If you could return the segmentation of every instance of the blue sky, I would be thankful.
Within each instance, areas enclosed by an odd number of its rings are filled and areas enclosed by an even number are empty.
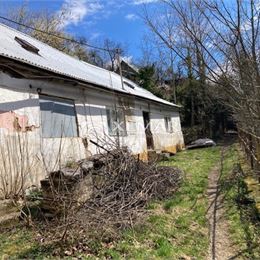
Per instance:
[[[146,28],[140,16],[144,4],[151,5],[156,5],[157,0],[107,0],[29,0],[25,1],[21,0],[0,0],[0,9],[2,6],[1,14],[4,14],[4,10],[9,10],[5,7],[14,7],[23,3],[26,2],[30,8],[36,10],[47,9],[53,12],[59,12],[64,6],[70,11],[64,21],[64,26],[67,31],[77,36],[85,36],[93,44],[100,45],[103,39],[108,38],[115,41],[120,42],[125,46],[127,46],[127,54],[135,59],[139,58],[141,54],[141,41],[145,32]]]

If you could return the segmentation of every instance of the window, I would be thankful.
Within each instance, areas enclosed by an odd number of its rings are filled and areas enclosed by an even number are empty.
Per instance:
[[[126,81],[123,81],[124,84],[129,87],[133,89],[135,89],[135,86],[130,83]]]
[[[26,50],[31,52],[35,54],[39,54],[39,49],[27,41],[18,37],[15,37],[15,41],[19,43],[20,44],[22,48],[26,49]]]
[[[171,133],[173,132],[172,121],[171,122],[171,117],[168,117],[168,116],[164,118],[165,122],[165,124],[166,132]]]
[[[39,98],[41,115],[42,135],[43,137],[48,138],[74,137],[78,137],[78,132],[76,120],[76,115],[74,101],[55,97],[40,95]]]
[[[125,136],[126,134],[126,126],[124,110],[122,109],[117,109],[117,111],[113,109],[107,109],[106,111],[107,115],[107,119],[108,125],[109,135],[115,136],[119,134],[121,136]]]

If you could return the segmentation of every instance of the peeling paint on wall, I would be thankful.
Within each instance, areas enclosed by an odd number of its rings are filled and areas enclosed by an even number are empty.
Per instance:
[[[20,132],[33,131],[36,127],[32,125],[33,126],[29,126],[28,121],[28,117],[25,115],[19,115],[16,113],[12,111],[7,111],[9,112],[4,111],[0,111],[0,128],[3,128],[8,130],[12,132]]]

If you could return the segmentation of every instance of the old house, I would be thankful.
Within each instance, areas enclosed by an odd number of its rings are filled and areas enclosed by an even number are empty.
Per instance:
[[[70,161],[76,160],[101,151],[93,142],[109,147],[113,142],[127,147],[135,154],[139,154],[140,158],[146,160],[148,150],[165,151],[174,153],[184,145],[180,122],[178,106],[159,98],[125,78],[121,79],[119,75],[76,59],[61,52],[29,36],[0,23],[0,144],[0,176],[3,172],[22,171],[31,178],[31,182],[36,182],[46,174],[46,172]]]

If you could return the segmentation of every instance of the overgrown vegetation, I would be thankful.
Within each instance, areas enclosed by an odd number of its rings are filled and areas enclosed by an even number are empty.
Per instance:
[[[5,256],[19,258],[42,258],[46,256],[69,256],[74,255],[88,258],[103,257],[119,259],[123,258],[146,259],[160,258],[165,259],[174,259],[194,257],[198,259],[206,259],[209,245],[208,230],[208,225],[206,214],[208,207],[207,189],[209,172],[215,164],[220,162],[221,147],[203,149],[186,151],[176,155],[168,161],[161,164],[178,167],[185,172],[184,180],[180,189],[171,198],[160,201],[154,201],[147,206],[148,218],[144,223],[125,230],[120,236],[119,240],[102,241],[97,238],[82,240],[78,247],[73,247],[69,244],[49,244],[42,240],[42,236],[32,229],[18,228],[0,235],[0,257]],[[232,241],[240,250],[238,254],[241,259],[259,259],[259,223],[253,204],[249,203],[247,193],[243,183],[243,176],[239,173],[237,165],[238,158],[236,144],[226,150],[223,166],[223,173],[221,179],[221,191],[225,198],[226,218],[228,222]]]
[[[193,0],[188,1],[176,0],[162,0],[155,6],[145,6],[143,14],[144,20],[150,30],[145,43],[145,62],[156,67],[156,71],[170,71],[170,74],[164,73],[164,82],[171,82],[168,86],[172,91],[163,92],[171,95],[163,96],[174,101],[173,94],[174,91],[178,101],[183,107],[181,112],[182,118],[182,126],[186,127],[186,143],[199,137],[207,137],[215,138],[223,135],[226,130],[238,129],[246,133],[249,138],[247,153],[255,154],[253,146],[259,147],[260,127],[259,128],[260,102],[255,96],[259,96],[259,61],[258,56],[260,44],[259,32],[259,14],[258,1],[254,0],[247,1]],[[257,165],[256,172],[259,172],[259,152],[254,160]],[[194,132],[194,125],[199,130]],[[257,142],[251,141],[257,137]]]
[[[85,248],[83,255],[89,254],[101,257],[122,257],[124,256],[137,258],[154,257],[169,257],[191,255],[200,256],[202,259],[207,249],[208,244],[207,231],[207,221],[204,213],[207,208],[207,199],[205,195],[205,190],[207,186],[207,174],[219,156],[219,148],[210,148],[203,150],[182,152],[163,165],[177,166],[186,172],[185,178],[182,188],[172,198],[151,203],[147,208],[149,215],[148,221],[141,225],[125,231],[118,242],[112,241],[100,241],[96,238],[92,240],[82,241]],[[49,245],[34,238],[42,239],[41,235],[22,228],[10,233],[5,233],[0,236],[2,256],[6,254],[15,257],[41,257],[45,255],[55,254],[55,245]],[[81,254],[80,248],[71,248],[70,245],[63,244],[62,248],[63,252],[57,252],[64,255]],[[20,246],[18,251],[16,245],[20,239]],[[198,241],[194,241],[194,237],[199,237]],[[26,241],[22,238],[26,236]]]
[[[159,199],[160,200],[165,199],[172,195],[179,188],[182,178],[182,174],[180,170],[176,168],[159,166],[154,163],[144,163],[130,153],[128,149],[121,149],[117,148],[100,154],[95,155],[79,162],[74,169],[69,168],[64,168],[50,173],[49,178],[41,182],[44,196],[42,208],[52,214],[50,221],[33,222],[39,227],[42,234],[42,238],[49,241],[59,241],[71,243],[73,247],[78,245],[82,241],[90,239],[99,239],[103,242],[112,241],[120,237],[120,231],[133,226],[137,223],[142,223],[146,216],[145,207],[153,200]],[[52,206],[46,204],[50,204],[51,201]]]
[[[33,155],[32,147],[30,145],[27,135],[21,135],[19,133],[4,137],[1,135],[0,152],[0,199],[13,199],[18,200],[24,195],[24,191],[25,187],[33,176],[32,176],[31,172],[38,173],[37,169],[41,167],[40,166],[37,160]]]
[[[178,154],[168,162],[162,163],[165,165],[175,166],[179,167],[186,173],[184,182],[181,188],[172,198],[167,200],[162,203],[156,202],[150,205],[149,209],[151,215],[147,224],[136,228],[124,234],[124,239],[117,243],[107,250],[103,250],[102,255],[111,256],[120,258],[120,256],[139,259],[156,258],[176,259],[189,256],[195,256],[199,259],[204,259],[206,256],[209,242],[208,237],[208,229],[206,215],[205,213],[207,209],[208,203],[206,195],[207,181],[207,175],[216,162],[220,157],[220,151],[218,147],[216,148],[208,148],[203,150],[186,151]]]
[[[221,192],[225,198],[224,203],[226,214],[226,218],[229,224],[231,238],[234,244],[240,249],[236,257],[244,259],[260,259],[260,216],[256,208],[255,202],[250,198],[248,189],[244,181],[245,176],[247,173],[242,171],[241,166],[244,163],[239,156],[239,145],[234,145],[226,152],[223,168],[223,174],[221,180]]]

